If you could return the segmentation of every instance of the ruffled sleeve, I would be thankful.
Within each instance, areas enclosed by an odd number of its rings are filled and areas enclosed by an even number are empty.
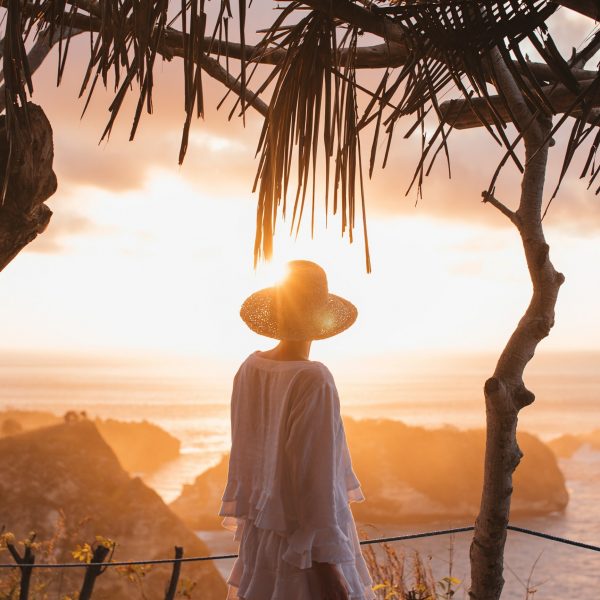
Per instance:
[[[298,527],[291,534],[283,559],[301,569],[310,568],[313,561],[338,564],[354,560],[355,554],[352,541],[347,529],[349,508],[345,485],[344,447],[346,447],[337,391],[332,381],[321,382],[297,399],[291,411],[288,438],[286,442],[286,453],[291,491],[296,510]]]

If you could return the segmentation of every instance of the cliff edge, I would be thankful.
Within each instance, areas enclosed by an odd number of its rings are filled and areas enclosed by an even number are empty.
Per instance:
[[[130,477],[101,435],[93,421],[81,421],[52,426],[0,439],[0,526],[14,533],[17,539],[23,539],[32,531],[36,532],[38,541],[55,539],[46,560],[73,562],[71,552],[77,544],[92,543],[97,535],[112,539],[117,543],[113,560],[132,560],[173,557],[175,545],[183,546],[186,556],[209,554],[207,547],[165,504],[159,496],[139,479]],[[93,600],[124,600],[140,596],[136,586],[141,585],[147,600],[162,600],[170,574],[170,565],[153,567],[134,582],[110,567],[97,581]],[[227,594],[224,582],[211,562],[185,563],[182,567],[182,584],[194,589],[193,596],[209,600],[221,600]],[[79,590],[84,570],[69,569],[58,575],[36,570],[33,578],[50,578],[49,597],[56,597]]]
[[[103,437],[116,454],[123,467],[130,473],[151,472],[171,460],[178,458],[181,444],[179,440],[158,426],[147,421],[134,422],[95,418],[94,423]],[[6,409],[0,413],[0,438],[40,428],[67,422],[72,423],[88,419],[80,413],[69,411],[63,417],[44,411]]]

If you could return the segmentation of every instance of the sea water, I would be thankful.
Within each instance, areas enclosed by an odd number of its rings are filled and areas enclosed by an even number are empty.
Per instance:
[[[196,476],[217,462],[230,445],[229,410],[230,382],[236,367],[234,360],[216,366],[198,359],[127,357],[98,357],[21,354],[0,355],[0,409],[11,408],[45,410],[60,415],[69,410],[85,410],[89,416],[134,421],[152,421],[182,440],[181,456],[144,479],[168,502],[177,497],[184,483],[192,483]],[[493,369],[493,356],[392,357],[363,362],[357,367],[333,364],[344,414],[356,418],[387,418],[427,427],[451,425],[462,429],[485,426],[485,413],[481,390],[486,377]],[[527,372],[527,385],[537,393],[536,403],[520,412],[519,428],[547,440],[565,433],[582,433],[600,427],[600,353],[537,356]],[[526,599],[526,589],[538,590],[528,598],[555,600],[571,597],[595,600],[600,579],[600,553],[579,549],[509,531],[505,556],[505,599]],[[570,494],[569,506],[564,513],[513,521],[513,524],[600,546],[600,453],[583,446],[572,458],[560,460]],[[448,537],[441,537],[395,544],[395,548],[409,553],[417,548],[429,561],[437,578],[445,577],[448,571]],[[464,581],[456,597],[467,596],[469,533],[454,536],[454,576]],[[385,536],[472,524],[461,522],[441,522],[410,527],[391,524],[365,530],[367,536]],[[230,532],[199,532],[213,552],[234,551]],[[218,564],[223,575],[229,571],[230,560]]]

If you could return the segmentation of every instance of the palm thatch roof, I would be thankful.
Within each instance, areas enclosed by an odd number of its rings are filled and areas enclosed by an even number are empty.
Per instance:
[[[291,214],[291,228],[299,227],[308,201],[313,224],[318,173],[324,174],[326,212],[341,212],[342,232],[352,237],[358,207],[366,236],[361,135],[369,128],[373,140],[367,161],[369,176],[374,170],[381,135],[388,137],[383,165],[400,119],[412,114],[414,122],[405,135],[421,131],[422,151],[413,182],[420,188],[438,155],[451,156],[446,143],[453,128],[484,126],[519,168],[523,168],[515,151],[516,142],[541,120],[560,114],[553,131],[562,126],[568,116],[574,117],[561,180],[578,148],[586,141],[591,141],[583,174],[593,185],[600,171],[595,155],[600,139],[600,77],[597,69],[583,69],[600,47],[600,33],[596,33],[578,53],[563,58],[546,27],[546,20],[563,4],[594,20],[600,16],[595,0],[399,0],[379,3],[368,0],[288,0],[255,47],[246,44],[246,0],[238,0],[235,19],[231,0],[221,0],[211,19],[205,0],[188,0],[176,5],[165,0],[0,0],[6,15],[3,48],[4,99],[9,147],[28,142],[27,99],[32,92],[32,71],[54,45],[58,45],[58,83],[65,71],[72,37],[86,32],[90,37],[88,66],[79,90],[87,104],[100,85],[115,90],[103,138],[108,138],[127,94],[136,89],[137,105],[129,137],[134,138],[143,111],[152,112],[153,74],[157,59],[183,59],[184,115],[179,161],[185,158],[192,119],[204,114],[203,75],[218,79],[235,97],[229,117],[255,109],[264,116],[256,183],[258,203],[255,257],[270,256],[278,213]],[[514,115],[501,74],[506,67],[523,103],[524,111]],[[356,73],[363,68],[379,69],[379,84],[373,88],[362,87]],[[428,139],[425,134],[425,121],[436,115],[438,127]],[[540,58],[533,63],[522,49],[526,42]],[[380,38],[378,45],[365,46],[363,33]],[[36,37],[34,49],[27,54],[25,40]],[[507,122],[517,125],[517,139],[508,132]],[[441,102],[448,90],[454,90],[455,100]],[[271,65],[267,77],[257,64]],[[230,22],[237,21],[237,33],[231,33]]]

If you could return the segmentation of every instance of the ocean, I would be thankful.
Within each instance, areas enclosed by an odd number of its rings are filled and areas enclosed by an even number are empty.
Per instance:
[[[189,358],[129,356],[100,356],[3,353],[0,357],[0,410],[8,408],[46,410],[60,415],[69,410],[86,410],[88,415],[131,421],[147,420],[158,424],[182,441],[181,457],[143,479],[168,502],[177,497],[184,483],[191,483],[198,474],[216,463],[229,446],[229,386],[236,367],[235,361],[218,363]],[[486,378],[493,371],[494,355],[459,355],[412,356],[406,355],[358,361],[328,361],[338,383],[343,413],[354,418],[387,418],[427,427],[451,425],[462,429],[485,426],[485,412],[481,389]],[[565,433],[584,433],[600,427],[600,353],[540,354],[527,371],[526,383],[536,394],[536,401],[520,413],[519,428],[547,440]],[[505,599],[563,600],[567,597],[595,600],[600,579],[600,553],[509,532],[505,557]],[[565,513],[513,521],[513,524],[600,546],[600,454],[585,446],[570,459],[560,459],[570,495],[570,503]],[[417,548],[427,557],[438,580],[448,574],[448,538],[430,538],[426,540],[398,543],[395,547],[408,553]],[[466,597],[470,533],[454,536],[454,576],[464,581],[455,598]],[[384,536],[472,524],[444,522],[401,528],[393,523],[364,531],[368,536]],[[199,533],[214,553],[234,550],[228,531]],[[218,565],[224,575],[231,566],[226,560]],[[529,587],[537,591],[527,596],[527,582],[533,567]]]

